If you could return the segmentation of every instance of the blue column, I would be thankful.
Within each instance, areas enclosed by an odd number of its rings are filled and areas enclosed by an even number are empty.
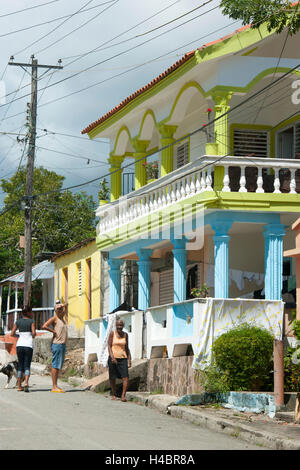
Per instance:
[[[120,268],[124,260],[118,259],[109,259],[108,262],[110,268],[109,273],[110,280],[109,281],[109,311],[111,312],[120,305],[121,283],[121,272]]]
[[[151,276],[151,263],[150,257],[153,250],[144,249],[140,249],[136,251],[139,257],[139,261],[137,263],[139,269],[138,276],[138,309],[142,310],[146,310],[150,305],[150,298]]]
[[[214,298],[229,298],[229,245],[230,235],[229,237],[228,232],[233,222],[219,222],[215,222],[211,225],[213,230],[215,231],[215,236],[213,237],[214,243],[214,259],[215,263],[214,272]]]
[[[186,243],[186,239],[171,240],[175,248],[172,251],[174,255],[174,269],[173,273],[174,279],[174,302],[180,302],[186,300],[186,270],[187,258]]]
[[[285,234],[284,225],[280,224],[269,224],[265,226],[264,234],[265,240],[265,299],[272,300],[282,300],[282,281],[283,259],[283,237]]]

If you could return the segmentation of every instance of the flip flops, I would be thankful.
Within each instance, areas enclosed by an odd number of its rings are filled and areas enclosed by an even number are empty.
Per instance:
[[[51,390],[52,393],[65,393],[64,390],[60,390],[62,389],[58,390]]]

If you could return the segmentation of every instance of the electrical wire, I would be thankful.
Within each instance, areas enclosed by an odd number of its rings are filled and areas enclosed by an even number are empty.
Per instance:
[[[174,30],[188,23],[213,11],[219,7],[217,6],[198,15],[197,16],[166,31],[161,33],[158,35],[128,49],[127,49],[99,62],[69,76],[59,80],[51,84],[48,88],[55,86],[68,80],[74,78],[82,73],[89,71],[97,66],[107,62],[125,54],[134,50]],[[57,99],[43,104],[43,106],[65,98],[86,90],[91,88],[103,82],[98,82],[82,89],[74,92],[65,96],[58,98]],[[11,102],[17,101],[21,99],[30,95],[31,94],[26,94]],[[9,103],[1,105],[0,108],[8,105]],[[133,70],[139,67],[139,66],[129,70],[129,71]],[[111,78],[104,80],[106,81]],[[44,90],[42,88],[40,91]]]
[[[19,13],[28,11],[34,9],[42,7],[59,1],[61,0],[54,0],[38,5],[37,5],[20,10],[5,14],[1,15],[0,14],[0,18],[1,18],[17,14]]]
[[[32,25],[31,25],[27,27],[12,31],[2,34],[0,34],[0,37],[4,37],[29,30],[31,30],[37,27],[43,26],[47,24],[50,24],[57,21],[74,16],[74,14],[68,14],[70,15],[66,15],[55,18],[51,20],[44,21],[44,22]],[[102,3],[99,4],[92,7],[87,8],[77,13],[77,14],[81,14],[107,4],[107,3],[111,3],[116,0],[109,0],[109,1]],[[58,1],[60,0],[56,0],[54,1]]]
[[[284,40],[280,55],[278,59],[276,67],[273,74],[273,79],[271,80],[274,80],[275,75],[277,71],[283,54],[286,46],[289,34],[289,29],[287,29],[286,35]],[[253,124],[255,123],[264,105],[267,94],[268,93],[266,93],[263,100],[262,101],[259,109],[257,113],[253,122]],[[299,4],[298,2],[297,5],[293,15],[293,19],[294,18],[298,10]]]
[[[58,25],[50,31],[30,44],[24,48],[12,55],[14,55],[15,56],[23,52],[34,45],[39,42],[43,39],[51,34],[62,26],[68,21],[81,11],[94,0],[89,0],[88,2],[83,5],[80,9],[76,11],[72,14],[66,19],[65,19]]]
[[[128,32],[132,30],[161,13],[166,10],[170,8],[177,3],[178,3],[182,0],[176,0],[175,2],[161,10],[158,11],[158,12],[139,23],[130,28],[122,33],[116,36],[109,41],[106,42],[105,45],[106,44],[119,37]],[[75,56],[71,56],[71,58],[76,57],[82,57],[88,54],[90,52],[82,54]],[[31,85],[31,83],[29,83],[22,87],[23,88],[24,88]],[[12,92],[8,94],[7,93],[6,97],[13,93],[15,92]],[[70,64],[67,64],[63,67],[66,67]],[[86,10],[82,10],[82,12],[85,11],[87,11],[87,8]],[[7,64],[5,69],[6,71],[7,66]],[[115,0],[110,0],[111,2]],[[95,7],[91,7],[90,9],[93,8]],[[62,58],[65,59],[67,58]]]
[[[97,18],[102,14],[117,4],[120,0],[115,0],[114,3],[113,3],[100,12],[95,15],[84,23],[73,30],[66,34],[60,38],[56,40],[49,45],[35,52],[35,54],[37,54],[43,52],[72,34],[85,26],[90,23]]]

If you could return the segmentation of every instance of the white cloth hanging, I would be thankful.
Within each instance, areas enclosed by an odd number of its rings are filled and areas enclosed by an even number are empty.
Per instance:
[[[117,313],[110,313],[112,314],[105,315],[103,318],[104,321],[108,321],[108,324],[104,340],[102,341],[99,357],[99,364],[103,366],[103,367],[107,367],[109,353],[108,355],[108,339],[110,334],[116,327],[116,321]]]

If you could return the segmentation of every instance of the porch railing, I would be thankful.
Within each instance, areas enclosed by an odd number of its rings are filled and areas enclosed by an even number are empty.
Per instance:
[[[43,307],[39,308],[33,308],[33,321],[34,319],[36,330],[40,330],[43,324],[50,318],[54,315],[54,308],[52,307],[48,308]],[[2,317],[3,324],[2,327],[5,332],[11,331],[16,320],[20,317],[21,313],[21,309],[11,309],[6,311],[6,312]]]
[[[216,167],[224,167],[224,174],[222,192],[255,193],[273,193],[277,194],[286,193],[293,195],[300,193],[300,161],[293,159],[285,159],[246,157],[231,156],[221,161],[219,156],[205,156],[129,194],[125,197],[121,197],[114,203],[99,207],[96,213],[100,218],[97,230],[99,235],[131,222],[189,198],[207,191],[214,192],[214,171]]]

